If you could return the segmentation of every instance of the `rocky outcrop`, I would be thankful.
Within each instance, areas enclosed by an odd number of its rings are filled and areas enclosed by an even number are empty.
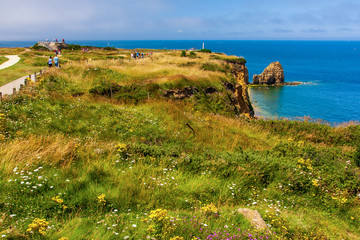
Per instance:
[[[245,115],[248,118],[254,118],[254,111],[251,104],[247,85],[249,84],[248,79],[249,79],[248,70],[244,63],[242,63],[227,61],[230,65],[232,74],[236,80],[235,91],[235,96],[237,104],[240,109],[240,113]]]
[[[41,42],[37,42],[37,45],[45,48],[51,51],[59,50],[64,49],[68,48],[67,47],[67,44],[60,42],[43,42],[39,41]]]
[[[255,229],[260,230],[269,230],[267,225],[263,219],[262,218],[258,211],[244,208],[240,208],[239,210],[238,208],[238,213],[242,214],[244,217],[250,221],[252,226],[254,226]]]
[[[266,69],[262,72],[262,74],[253,76],[253,84],[260,85],[283,85],[284,83],[284,71],[282,66],[279,61],[271,63],[268,67],[264,68]]]

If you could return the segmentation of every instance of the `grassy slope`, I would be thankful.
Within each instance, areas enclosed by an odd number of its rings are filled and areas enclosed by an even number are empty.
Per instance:
[[[43,239],[58,239],[63,236],[72,239],[121,239],[126,238],[143,239],[150,235],[162,240],[179,235],[189,240],[194,236],[204,239],[217,230],[218,239],[226,238],[227,234],[251,239],[250,234],[258,238],[329,239],[358,239],[360,235],[359,226],[359,170],[353,157],[360,135],[360,126],[346,126],[334,128],[310,122],[249,120],[239,118],[223,106],[227,104],[224,89],[218,94],[206,95],[198,94],[184,101],[169,101],[160,94],[167,89],[196,85],[199,89],[214,85],[220,90],[224,79],[232,82],[231,75],[226,73],[226,65],[207,54],[197,54],[199,58],[179,58],[180,52],[162,52],[141,61],[130,61],[118,59],[103,60],[111,56],[127,55],[125,51],[99,53],[65,52],[62,60],[89,58],[102,60],[65,64],[61,70],[51,69],[45,78],[22,94],[9,99],[0,106],[2,146],[0,152],[0,192],[0,210],[1,214],[0,232],[8,229],[11,233],[1,232],[8,236],[35,236],[25,231],[34,218],[45,218],[51,227],[44,236],[37,236]],[[256,209],[270,226],[273,233],[255,231],[244,217],[234,212],[241,207]],[[124,89],[132,94],[114,90],[112,100],[109,94],[90,94],[91,89],[107,89],[109,82],[115,90],[118,85],[132,87]],[[160,220],[159,215],[148,221],[150,210],[167,209],[175,224],[171,228],[168,219]],[[201,209],[209,203],[215,204],[220,211]],[[50,200],[57,195],[63,202]],[[186,123],[194,129],[195,133],[188,127]],[[149,225],[154,231],[150,234]]]

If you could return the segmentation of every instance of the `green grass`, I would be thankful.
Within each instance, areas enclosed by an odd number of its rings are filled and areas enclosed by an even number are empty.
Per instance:
[[[28,63],[27,62],[27,61],[22,58],[21,59],[17,64],[3,70],[2,71],[0,77],[0,86],[4,85],[21,77],[29,75],[34,73],[34,72],[44,68],[45,67],[36,67]]]
[[[308,121],[272,120],[249,120],[237,117],[229,106],[225,89],[221,89],[223,79],[212,75],[205,79],[193,77],[188,68],[201,71],[204,56],[198,53],[197,64],[182,65],[184,78],[174,78],[171,67],[150,73],[143,72],[143,81],[134,82],[133,68],[139,63],[146,67],[152,62],[132,62],[99,60],[91,63],[91,68],[77,63],[69,64],[59,71],[52,69],[37,84],[30,86],[20,94],[7,98],[0,107],[0,175],[0,234],[9,239],[58,239],[62,237],[73,239],[144,239],[149,237],[168,239],[177,236],[189,239],[195,237],[205,239],[216,230],[220,240],[229,236],[242,239],[360,239],[359,203],[360,171],[358,164],[360,126],[354,125],[333,127]],[[216,86],[220,92],[213,94],[198,93],[184,101],[171,101],[160,94],[167,89],[191,85],[200,87]],[[269,227],[268,231],[256,231],[247,219],[236,212],[240,207],[258,210]],[[50,226],[43,235],[26,231],[35,218],[46,219]],[[167,210],[165,219],[150,213],[157,209]],[[165,83],[155,85],[146,78],[166,78]],[[207,212],[202,208],[212,203],[216,209]],[[110,82],[114,88],[113,97],[106,90]],[[167,51],[158,61],[168,61]],[[228,82],[233,79],[225,73],[220,73]],[[175,69],[188,60],[173,65]],[[51,200],[56,196],[64,202]],[[142,98],[141,90],[149,94]],[[33,59],[42,57],[34,53]],[[117,64],[125,67],[119,71]],[[205,73],[216,74],[209,69]]]
[[[5,56],[0,56],[0,64],[4,63],[4,62],[8,61],[8,58],[4,57]]]

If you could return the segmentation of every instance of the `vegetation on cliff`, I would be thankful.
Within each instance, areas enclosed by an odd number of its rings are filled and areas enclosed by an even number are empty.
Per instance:
[[[334,127],[308,121],[268,120],[251,120],[239,117],[240,109],[234,96],[236,81],[231,63],[216,58],[226,58],[220,54],[196,53],[196,58],[180,57],[181,51],[159,51],[142,59],[129,61],[130,52],[125,50],[107,51],[97,50],[86,52],[64,50],[60,59],[61,69],[52,69],[20,93],[3,101],[0,108],[0,192],[0,236],[6,239],[207,239],[351,239],[358,239],[360,235],[360,185],[359,152],[360,126],[352,124]],[[245,217],[237,212],[238,208],[250,208],[259,211],[269,229],[256,230]],[[187,95],[181,100],[176,97],[184,88]],[[28,56],[42,56],[38,51],[31,51]],[[168,91],[175,91],[171,97],[165,96]]]

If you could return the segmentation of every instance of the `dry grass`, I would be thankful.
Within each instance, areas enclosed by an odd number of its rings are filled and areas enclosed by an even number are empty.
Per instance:
[[[71,68],[76,68],[81,75],[90,69],[110,69],[129,77],[122,79],[117,79],[117,81],[125,85],[151,83],[162,83],[173,82],[179,79],[179,76],[183,76],[191,81],[205,80],[211,82],[218,82],[219,78],[226,78],[226,75],[222,72],[207,71],[200,69],[201,63],[210,62],[202,58],[191,59],[178,56],[173,56],[168,53],[154,53],[153,57],[147,57],[143,59],[135,60],[97,60],[95,61],[91,60],[83,62],[73,62],[69,64],[62,65],[66,73],[57,73],[72,81],[80,83],[88,83],[94,81],[93,76],[89,75],[83,76],[75,75],[71,72],[65,70]],[[185,64],[190,61],[197,64],[186,68],[186,72],[181,64]],[[210,60],[211,63],[220,65],[219,61],[215,60]],[[89,86],[89,84],[84,84],[84,87]]]
[[[80,157],[87,159],[97,159],[93,156],[95,148],[100,148],[105,151],[111,152],[115,151],[116,143],[110,142],[105,142],[101,143],[94,140],[89,140],[80,143],[77,138],[71,139],[58,134],[54,134],[51,136],[44,136],[30,135],[24,139],[20,138],[13,140],[2,146],[0,150],[0,163],[6,173],[10,174],[15,166],[35,165],[45,162],[49,164],[55,164],[64,167],[70,166],[71,163]],[[79,156],[80,153],[83,156]],[[81,149],[81,151],[77,150]]]
[[[23,48],[0,48],[0,55],[16,55],[21,53],[25,51],[25,49]]]
[[[192,111],[181,105],[172,102],[168,102],[157,100],[155,100],[147,103],[146,107],[151,108],[153,112],[161,118],[166,118],[167,128],[173,136],[173,134],[179,133],[179,137],[184,139],[195,138],[195,142],[199,143],[210,148],[220,150],[232,151],[236,148],[240,147],[244,149],[250,149],[261,150],[270,149],[282,140],[277,136],[272,135],[271,133],[265,130],[261,130],[257,127],[250,124],[245,120],[200,112]],[[195,136],[192,132],[184,123],[188,123],[195,131]]]

